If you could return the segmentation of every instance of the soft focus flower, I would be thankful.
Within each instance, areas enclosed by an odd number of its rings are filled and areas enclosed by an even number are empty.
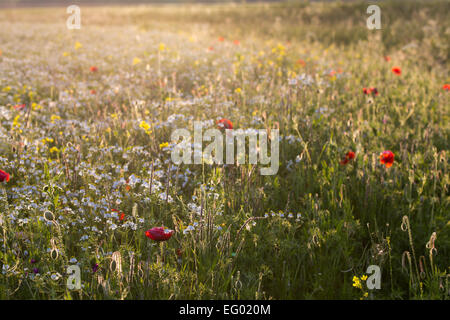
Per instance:
[[[58,153],[59,151],[60,150],[56,147],[52,147],[52,149],[51,147],[49,151],[51,152],[49,153]]]
[[[349,151],[345,156],[340,162],[341,165],[345,165],[351,160],[355,158],[355,153],[353,151]]]
[[[173,235],[174,231],[175,230],[166,229],[163,227],[155,227],[151,229],[150,229],[145,232],[146,237],[147,237],[155,241],[165,241],[167,240]]]
[[[224,118],[217,121],[217,126],[218,124],[219,129],[233,129],[233,125],[231,121],[227,119]]]
[[[56,274],[52,274],[50,278],[55,281],[59,280],[61,277],[62,276],[58,273],[54,273]]]
[[[223,42],[225,40],[224,37],[220,36],[218,39],[219,42]]]
[[[91,72],[97,72],[98,71],[98,67],[94,66],[91,66],[90,69]]]
[[[239,45],[240,43],[240,41],[239,40],[235,40],[232,42],[236,45]]]
[[[302,59],[298,59],[296,63],[304,67],[306,64],[306,62]]]
[[[50,119],[52,123],[53,123],[58,120],[61,120],[61,117],[57,115],[51,115],[51,118]]]
[[[10,178],[10,175],[2,170],[0,170],[0,182],[4,182],[6,179],[6,182],[9,182]]]
[[[145,129],[143,130],[147,133],[146,134],[150,135],[152,133],[151,128],[149,124],[143,120],[143,122],[142,120],[139,126],[140,128]]]
[[[355,153],[353,151],[349,151],[346,155],[347,158],[350,159],[350,160],[355,158]]]
[[[450,89],[450,84],[444,84],[443,86],[443,90],[449,91]]]
[[[377,96],[379,93],[377,89],[378,88],[372,87],[370,88],[363,88],[363,93],[367,95],[371,94]]]
[[[384,56],[385,61],[387,61],[387,62],[391,61],[391,58],[388,56]]]
[[[27,106],[24,104],[19,104],[17,105],[16,106],[15,104],[14,109],[19,110],[21,110],[25,108]]]
[[[20,120],[19,122],[20,116],[20,114],[19,114],[14,118],[13,123],[13,127],[15,127],[19,128],[21,125]]]
[[[392,70],[393,73],[397,75],[401,75],[401,69],[398,67],[393,67]]]
[[[381,164],[384,164],[387,168],[391,167],[394,161],[394,155],[391,151],[387,150],[388,151],[384,151],[380,156],[380,160]]]
[[[140,62],[141,64],[141,59],[140,59],[136,57],[133,59],[133,60],[132,64],[135,65],[139,64]]]
[[[119,219],[120,221],[124,221],[125,217],[125,214],[122,212],[116,209],[111,209],[112,212],[114,212],[118,213]],[[131,190],[131,187],[130,188]],[[128,190],[129,192],[129,189]]]

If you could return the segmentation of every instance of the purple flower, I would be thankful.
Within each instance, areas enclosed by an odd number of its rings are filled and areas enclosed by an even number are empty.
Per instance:
[[[94,273],[98,270],[99,266],[97,263],[93,265],[92,268],[93,273]]]
[[[33,273],[37,274],[38,272],[39,274],[39,269],[37,268],[33,268]]]
[[[34,259],[31,259],[30,262],[32,264],[36,263],[38,261]]]

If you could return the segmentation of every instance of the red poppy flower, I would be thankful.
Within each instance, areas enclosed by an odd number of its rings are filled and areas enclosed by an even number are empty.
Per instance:
[[[112,212],[114,212],[118,213],[119,216],[119,220],[122,221],[124,220],[125,216],[126,215],[122,212],[116,209],[111,209]]]
[[[223,42],[225,40],[224,37],[223,38],[222,36],[218,38],[219,43],[220,42]]]
[[[155,241],[165,241],[167,240],[173,235],[174,231],[174,230],[165,229],[164,227],[155,227],[151,229],[150,229],[145,232],[146,237],[147,237]]]
[[[385,165],[387,168],[391,167],[394,161],[394,155],[391,151],[387,150],[388,151],[384,151],[380,156],[380,163]]]
[[[96,90],[92,90],[89,92],[93,95],[96,94]]]
[[[235,40],[232,42],[236,45],[239,45],[240,43],[240,41],[239,40]]]
[[[213,45],[212,47],[211,45],[208,49],[209,51],[213,51],[214,49]]]
[[[341,165],[346,165],[349,161],[354,159],[355,157],[355,153],[353,151],[349,151],[345,156],[340,162]]]
[[[129,179],[126,179],[125,184],[125,189],[128,193],[131,189],[131,186],[129,184]]]
[[[443,86],[443,90],[449,91],[450,89],[450,84],[444,84]]]
[[[224,118],[217,121],[217,126],[218,124],[219,129],[233,129],[233,125],[231,121],[227,119]]]
[[[25,104],[21,104],[19,105],[20,104],[16,105],[15,104],[14,109],[19,110],[21,110],[25,108],[27,106]]]
[[[351,160],[355,158],[355,153],[353,151],[349,151],[346,155],[347,158]]]
[[[99,69],[95,66],[91,66],[90,69],[91,72],[97,72],[98,70]]]
[[[298,59],[297,62],[297,64],[299,64],[303,66],[303,68],[306,64],[306,62],[304,60],[300,59]]]
[[[377,88],[373,87],[369,88],[363,88],[363,93],[367,95],[371,94],[377,96],[379,94]]]
[[[8,183],[10,179],[10,175],[2,170],[0,170],[0,182],[4,182],[6,180]]]
[[[391,61],[391,58],[388,56],[384,56],[385,61],[387,61],[387,62]]]
[[[397,75],[401,75],[401,69],[398,67],[393,67],[392,70],[393,73]]]

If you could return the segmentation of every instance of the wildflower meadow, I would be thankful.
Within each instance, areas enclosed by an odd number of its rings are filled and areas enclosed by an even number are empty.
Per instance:
[[[66,7],[0,8],[0,299],[72,299],[77,300],[130,299],[265,299],[347,299],[351,300],[426,299],[450,299],[450,191],[449,154],[450,150],[449,1],[379,1],[381,29],[368,29],[368,1],[186,4],[110,6],[79,5],[79,16],[72,19]],[[228,147],[235,133],[258,134],[255,144],[245,137],[242,143]],[[174,162],[177,153],[192,161]],[[173,135],[183,129],[184,140]],[[245,154],[234,152],[239,146],[246,149]],[[223,143],[207,148],[214,141]]]

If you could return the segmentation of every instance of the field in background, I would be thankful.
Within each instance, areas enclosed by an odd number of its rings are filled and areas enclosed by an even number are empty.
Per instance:
[[[0,168],[11,176],[0,185],[0,299],[447,299],[450,249],[449,101],[448,82],[450,22],[448,1],[377,2],[381,9],[382,30],[367,30],[367,3],[299,3],[106,7],[81,7],[81,30],[67,30],[65,8],[29,8],[0,11]],[[170,159],[172,130],[191,127],[195,119],[212,128],[221,117],[231,120],[235,129],[280,129],[280,169],[275,176],[261,176],[257,165],[174,165]],[[368,291],[364,280],[368,265],[381,266],[381,290]],[[144,231],[161,225],[176,231],[168,241],[157,243],[147,238]],[[81,267],[82,290],[67,289],[67,267],[75,263]],[[378,159],[385,149],[395,154],[393,166],[387,167]],[[356,153],[354,159],[345,158],[349,151]]]

